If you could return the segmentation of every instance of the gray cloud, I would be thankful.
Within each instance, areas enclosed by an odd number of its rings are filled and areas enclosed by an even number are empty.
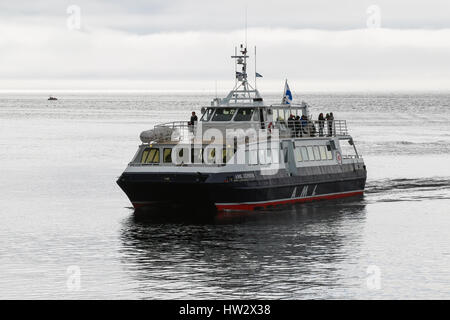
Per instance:
[[[234,70],[230,57],[234,46],[243,41],[244,8],[235,0],[224,3],[208,1],[78,1],[82,14],[82,30],[70,31],[66,28],[67,6],[73,2],[41,1],[31,3],[19,1],[0,4],[0,89],[61,88],[71,89],[110,88],[145,89],[211,87],[214,81],[231,86]],[[396,1],[395,6],[388,1],[378,1],[382,11],[382,25],[388,29],[366,30],[367,8],[369,1],[326,1],[304,2],[279,0],[267,2],[248,1],[248,37],[250,46],[258,45],[258,72],[264,73],[264,79],[260,81],[261,88],[274,89],[285,76],[307,90],[363,90],[371,88],[386,89],[450,89],[450,71],[448,59],[450,52],[450,28],[441,29],[450,6],[443,1]]]

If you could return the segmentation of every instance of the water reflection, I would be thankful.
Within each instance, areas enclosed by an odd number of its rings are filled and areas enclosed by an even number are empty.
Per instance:
[[[310,296],[326,287],[339,287],[342,276],[341,262],[350,258],[350,253],[359,251],[355,247],[361,245],[361,234],[365,217],[365,205],[363,199],[355,199],[321,202],[288,207],[281,210],[270,210],[257,212],[220,215],[204,219],[175,219],[172,215],[165,220],[163,213],[144,216],[140,211],[124,221],[121,236],[122,240],[123,262],[139,280],[139,290],[146,298],[298,298],[307,293]]]

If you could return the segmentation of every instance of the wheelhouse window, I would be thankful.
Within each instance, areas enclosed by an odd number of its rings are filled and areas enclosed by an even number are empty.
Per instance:
[[[143,151],[142,155],[141,162],[143,164],[155,164],[160,162],[160,153],[159,148],[147,148]]]
[[[212,121],[230,121],[235,113],[236,112],[236,108],[218,108],[214,114],[212,118]]]
[[[240,108],[236,114],[234,118],[234,121],[250,121],[252,117],[253,111],[254,113],[254,108]]]
[[[204,122],[210,121],[212,116],[214,112],[214,108],[207,108],[201,119],[201,121],[206,121]]]

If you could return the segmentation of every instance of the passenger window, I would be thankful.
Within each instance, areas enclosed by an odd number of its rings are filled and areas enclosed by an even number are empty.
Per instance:
[[[306,147],[301,147],[301,152],[303,161],[308,161],[309,157],[308,158],[308,153]]]
[[[333,155],[331,151],[327,150],[327,158],[328,160],[332,160],[333,159]]]
[[[267,164],[266,154],[266,150],[264,149],[259,149],[259,163],[262,164]]]
[[[145,161],[145,163],[159,163],[160,161],[160,155],[159,148],[150,148],[148,154],[147,158]]]
[[[301,152],[301,148],[298,147],[294,149],[295,159],[297,162],[301,162],[303,161]]]
[[[310,161],[314,161],[315,160],[313,148],[312,146],[308,146],[307,148],[308,152],[308,157]]]
[[[141,161],[141,163],[145,163],[149,152],[149,149],[145,149],[142,154]]]
[[[209,150],[207,154],[208,162],[208,163],[212,164],[210,163],[214,163],[216,162],[215,159],[215,148],[213,148]]]
[[[258,164],[258,157],[257,150],[255,149],[250,149],[249,152],[249,165],[254,165]]]
[[[193,150],[193,163],[197,163],[198,164],[203,162],[203,149],[196,148],[194,149]]]
[[[315,160],[321,160],[319,148],[318,146],[314,146],[313,151],[314,149],[314,154]]]
[[[171,158],[172,149],[170,148],[164,148],[163,153],[163,162],[166,163],[172,163],[172,156]]]
[[[222,158],[223,164],[227,164],[230,159],[232,158],[233,154],[233,149],[229,148],[224,148],[226,149],[222,149]]]
[[[318,147],[320,148],[320,156],[322,160],[327,160],[327,157],[326,148],[327,147],[323,146]]]

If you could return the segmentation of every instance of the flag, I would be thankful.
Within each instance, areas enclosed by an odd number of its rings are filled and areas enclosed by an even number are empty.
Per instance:
[[[257,72],[255,74],[256,77],[264,77],[262,75]]]
[[[284,94],[282,100],[282,104],[291,104],[292,100],[292,94],[288,85],[287,81],[287,79],[285,83]]]

